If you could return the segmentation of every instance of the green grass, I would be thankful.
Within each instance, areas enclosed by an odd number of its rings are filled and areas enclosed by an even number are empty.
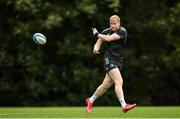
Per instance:
[[[0,118],[180,118],[180,107],[137,107],[127,113],[122,113],[121,108],[119,107],[93,107],[93,111],[91,114],[87,114],[85,111],[85,107],[1,107],[0,110]]]

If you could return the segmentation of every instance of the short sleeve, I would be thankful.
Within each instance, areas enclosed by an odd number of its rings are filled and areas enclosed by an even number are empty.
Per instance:
[[[127,32],[125,28],[123,27],[121,27],[118,31],[114,32],[122,38],[125,38],[127,36]]]
[[[104,35],[105,35],[109,34],[110,30],[110,28],[108,28],[104,30],[100,33]]]

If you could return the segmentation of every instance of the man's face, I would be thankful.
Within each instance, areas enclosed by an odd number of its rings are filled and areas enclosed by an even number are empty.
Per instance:
[[[112,30],[113,31],[117,31],[119,29],[120,23],[120,22],[113,20],[114,21],[110,21],[110,26]]]

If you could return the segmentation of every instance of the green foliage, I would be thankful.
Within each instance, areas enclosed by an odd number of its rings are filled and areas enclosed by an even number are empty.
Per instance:
[[[180,3],[177,1],[166,1],[162,0],[154,1],[140,0],[136,1],[116,0],[95,1],[83,0],[68,1],[64,0],[60,1],[55,0],[51,1],[45,0],[0,0],[0,42],[1,40],[0,49],[0,105],[81,105],[85,98],[91,95],[102,81],[105,73],[102,66],[103,51],[100,56],[93,56],[92,52],[93,46],[96,41],[91,32],[91,27],[96,26],[100,32],[109,25],[109,17],[113,14],[117,14],[121,16],[121,24],[128,30],[128,41],[125,53],[125,60],[124,69],[122,73],[124,80],[124,86],[125,96],[128,101],[135,101],[140,104],[145,105],[167,105],[180,104],[179,95],[180,59],[180,38],[179,34],[180,22],[179,18],[180,10]],[[32,35],[36,32],[42,32],[47,38],[47,44],[43,46],[38,45],[33,42]],[[98,104],[105,102],[108,104],[117,105],[117,103],[110,100],[116,100],[115,94],[112,87]],[[11,101],[12,98],[17,100]]]

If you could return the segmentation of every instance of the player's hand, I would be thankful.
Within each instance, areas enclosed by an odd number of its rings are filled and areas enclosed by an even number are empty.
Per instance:
[[[100,53],[99,50],[99,46],[98,48],[95,44],[93,51],[93,54],[99,54]]]
[[[99,33],[96,28],[92,28],[93,34],[94,35],[98,33]]]

